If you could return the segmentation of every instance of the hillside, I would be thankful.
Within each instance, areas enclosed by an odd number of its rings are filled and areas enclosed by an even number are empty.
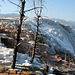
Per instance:
[[[47,45],[48,46],[48,50],[51,50],[52,48],[52,51],[57,50],[63,51],[62,50],[64,51],[65,50],[70,52],[74,54],[75,46],[74,47],[75,39],[74,41],[75,34],[73,30],[68,26],[65,26],[59,23],[60,22],[55,22],[51,20],[45,19],[41,20],[40,19],[40,24],[39,31],[40,31],[39,35],[40,39],[42,37]],[[31,18],[29,18],[23,23],[23,27],[21,28],[25,28],[24,27],[28,30],[30,30],[34,33],[35,33],[36,25],[35,26],[36,22],[36,19],[32,18],[34,19]],[[40,32],[42,35],[43,36],[40,36]]]
[[[68,69],[68,63],[67,61],[66,63],[67,64],[62,64],[66,62],[63,60],[64,58],[65,60],[65,52],[66,54],[66,58],[68,62],[70,60],[69,59],[73,58],[75,53],[74,54],[75,50],[75,44],[74,46],[75,41],[74,39],[75,35],[74,31],[68,26],[63,26],[65,25],[58,23],[60,22],[56,22],[48,19],[40,19],[39,33],[38,37],[36,53],[36,56],[33,64],[30,63],[31,55],[34,43],[34,37],[36,29],[36,18],[28,18],[24,21],[23,22],[21,35],[21,39],[20,43],[21,43],[18,48],[18,53],[19,51],[17,58],[16,66],[29,66],[40,67],[45,68],[45,65],[46,63],[47,65],[48,64],[51,69],[53,67],[50,67],[56,65],[56,66],[60,65],[60,67],[62,66],[61,70],[62,69],[64,68],[62,67],[67,67]],[[9,18],[0,18],[0,23],[1,21],[0,26],[0,64],[3,65],[11,65],[13,50],[16,37],[16,32],[18,23],[18,19],[16,18],[11,18],[7,17]],[[45,63],[41,62],[40,59],[40,58],[42,59],[46,62]],[[41,57],[39,58],[37,57]]]
[[[9,13],[11,14],[0,14],[0,17],[19,17],[19,14],[13,13]]]

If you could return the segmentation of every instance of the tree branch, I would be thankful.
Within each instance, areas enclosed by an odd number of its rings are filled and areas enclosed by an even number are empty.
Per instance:
[[[34,8],[24,11],[24,13],[35,9],[41,8],[43,7],[34,7]]]
[[[9,2],[21,8],[20,6],[13,2],[9,0],[8,0]]]

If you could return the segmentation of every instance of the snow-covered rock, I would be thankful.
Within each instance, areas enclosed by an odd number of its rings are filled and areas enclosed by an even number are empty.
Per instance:
[[[75,51],[75,44],[74,46],[75,42],[74,37],[75,37],[75,33],[74,32],[70,27],[61,25],[60,23],[55,21],[55,22],[51,20],[47,19],[40,19],[40,23],[39,30],[40,31],[39,34],[39,38],[43,38],[44,40],[44,46],[46,46],[42,49],[45,49],[48,53],[53,54],[55,54],[56,50],[60,51],[64,51],[62,52],[67,51],[68,51],[72,53],[73,55]],[[28,31],[34,34],[36,30],[36,22],[37,22],[36,18],[28,18],[23,22],[22,29],[23,30]],[[11,57],[12,56],[12,52],[14,50],[9,48],[7,49],[6,47],[2,47],[3,45],[4,44],[0,43],[0,52],[1,60],[4,55],[6,59],[6,57]],[[26,63],[29,62],[24,60],[23,62],[25,63],[26,61]],[[32,41],[34,41],[30,43],[33,43],[35,41],[31,40],[28,42]],[[6,62],[4,59],[3,63],[5,61]],[[40,44],[39,46],[41,47]],[[1,53],[4,52],[6,53]],[[23,57],[25,56],[24,54]],[[13,20],[12,18],[11,20]],[[13,26],[12,27],[13,29]],[[41,34],[43,35],[40,35]]]
[[[54,52],[55,54],[54,50],[57,49],[65,51],[68,51],[74,54],[75,50],[75,44],[74,46],[75,40],[74,41],[75,33],[74,32],[70,27],[62,25],[60,23],[52,21],[53,20],[45,19],[41,20],[40,18],[40,24],[39,31],[41,32],[42,36],[39,35],[39,36],[44,38],[45,42],[46,43],[48,47],[47,46],[48,49],[46,50],[50,51],[50,54],[52,50],[52,54]],[[37,22],[35,18],[28,18],[28,20],[27,18],[25,22],[23,22],[23,24],[22,28],[24,28],[33,32],[34,33],[35,33],[36,27],[36,22]]]
[[[39,29],[40,33],[38,33],[43,35],[41,36],[40,34],[39,37],[44,39],[45,44],[45,48],[43,48],[49,52],[47,53],[55,54],[55,50],[66,51],[68,51],[74,54],[75,50],[75,44],[74,46],[75,42],[74,38],[75,36],[75,31],[72,30],[69,26],[65,26],[56,21],[54,21],[47,19],[40,19],[40,25]],[[27,18],[24,22],[23,20],[22,30],[29,31],[33,33],[34,34],[36,30],[36,22],[37,22],[36,18]],[[16,25],[14,25],[14,21],[15,22],[19,23],[18,22],[18,19],[16,19],[16,21],[13,19],[15,18],[10,19],[10,18],[7,20],[8,19],[4,20],[6,19],[2,20],[4,19],[0,19],[0,23],[1,22],[4,24],[6,24],[5,27],[9,27],[10,25],[11,22],[11,28],[14,29],[13,26],[16,28]],[[8,23],[8,24],[5,23],[9,22]]]

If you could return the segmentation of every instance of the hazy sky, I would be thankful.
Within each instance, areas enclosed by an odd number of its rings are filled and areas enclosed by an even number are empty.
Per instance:
[[[59,18],[59,19],[64,19],[64,20],[72,20],[72,21],[75,21],[75,0],[44,0],[43,4],[44,4],[44,6],[45,6],[43,10],[43,16],[46,16],[50,18]],[[2,0],[0,0],[0,4],[2,7],[0,7],[0,12],[2,14],[3,13],[3,14],[6,14],[6,13],[19,13],[17,11],[19,11],[19,8],[14,5],[10,3],[7,0],[5,0],[5,2],[2,2]],[[26,0],[26,9],[29,9],[29,8],[33,7],[32,0]],[[28,12],[26,15],[27,16],[29,15],[31,17],[34,15],[33,12]],[[19,4],[18,2],[20,2],[18,0],[10,0],[17,3],[17,4]],[[45,8],[45,7],[47,7]],[[47,8],[47,9],[46,9]]]

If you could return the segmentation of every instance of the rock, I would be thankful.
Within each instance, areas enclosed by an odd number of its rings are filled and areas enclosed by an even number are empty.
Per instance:
[[[15,40],[12,38],[10,39],[6,37],[1,37],[1,42],[4,43],[7,48],[14,48],[14,46]]]
[[[55,55],[50,56],[49,54],[43,53],[42,52],[41,57],[47,62],[55,62],[61,64],[62,63],[62,59]]]
[[[56,69],[54,69],[53,74],[58,75],[62,75],[60,71]]]
[[[30,53],[31,51],[32,46],[29,44],[21,41],[20,43],[21,43],[18,47],[18,52],[23,53]]]
[[[42,75],[44,74],[40,71],[35,71],[36,74]]]
[[[21,40],[19,45],[18,48],[18,52],[21,53],[30,53],[32,48],[32,46],[26,42],[24,42]],[[4,43],[7,48],[14,48],[14,45],[16,41],[12,38],[13,39],[10,39],[6,37],[1,37],[1,41]]]

